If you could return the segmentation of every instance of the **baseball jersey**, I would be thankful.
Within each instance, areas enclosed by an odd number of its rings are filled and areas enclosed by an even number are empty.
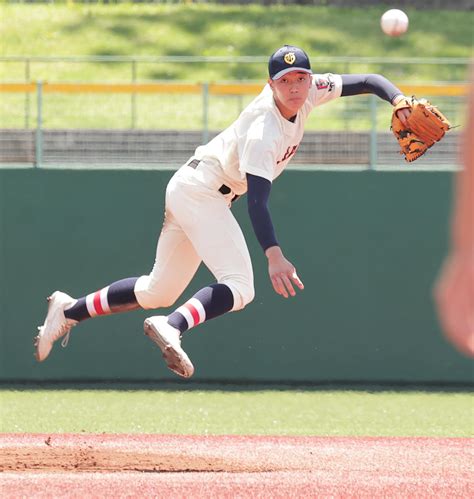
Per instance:
[[[295,153],[303,137],[305,123],[312,109],[341,96],[342,88],[342,76],[328,73],[319,75],[312,75],[313,82],[306,101],[297,114],[293,123],[282,116],[275,103],[270,85],[266,84],[262,91],[243,111],[235,122],[205,145],[198,147],[195,152],[195,158],[214,165],[215,172],[222,178],[222,183],[228,185],[235,194],[242,195],[247,191],[246,178],[247,173],[263,177],[271,182],[280,175]]]

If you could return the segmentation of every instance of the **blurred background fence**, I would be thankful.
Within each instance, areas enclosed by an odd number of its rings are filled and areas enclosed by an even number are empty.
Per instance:
[[[12,166],[147,167],[177,167],[189,157],[197,146],[213,137],[232,122],[249,102],[260,92],[265,81],[265,57],[110,57],[0,57],[3,75],[1,84],[0,164]],[[305,137],[292,164],[294,168],[311,165],[317,167],[388,168],[405,166],[389,128],[391,107],[375,96],[367,95],[337,100],[314,111],[308,120]],[[417,59],[335,57],[315,59],[313,65],[319,72],[352,73],[381,72],[397,84],[405,94],[427,97],[439,106],[457,128],[448,134],[447,138],[416,164],[417,168],[456,169],[459,132],[462,128],[466,86],[463,80],[469,60],[465,58]],[[260,80],[240,80],[232,82],[160,81],[145,81],[146,68],[187,64],[190,68],[189,75],[193,77],[192,68],[220,64],[236,65],[243,75],[252,73],[257,66]],[[435,65],[440,67],[439,73],[450,77],[446,81],[431,83],[405,81],[411,66]],[[114,71],[114,81],[107,81],[107,69],[110,65],[122,67],[120,72]],[[87,65],[86,74],[94,74],[94,81],[78,82]],[[56,82],[48,82],[48,74],[53,72]],[[91,72],[90,65],[98,68]]]

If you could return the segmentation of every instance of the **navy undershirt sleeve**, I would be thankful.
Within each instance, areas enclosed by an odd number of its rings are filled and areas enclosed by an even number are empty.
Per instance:
[[[382,99],[391,103],[396,96],[403,94],[397,87],[383,76],[376,74],[342,74],[342,91],[341,96],[350,96],[370,93],[375,94]]]
[[[278,246],[273,225],[268,206],[268,202],[272,185],[270,181],[264,178],[247,173],[247,183],[248,189],[247,193],[248,211],[253,228],[257,238],[264,251],[270,247],[274,246]]]

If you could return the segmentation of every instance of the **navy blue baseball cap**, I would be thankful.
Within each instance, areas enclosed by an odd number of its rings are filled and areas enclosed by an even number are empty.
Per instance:
[[[268,65],[269,75],[272,80],[275,80],[292,71],[301,71],[312,74],[311,67],[308,55],[300,48],[288,45],[285,45],[279,49],[270,57]]]

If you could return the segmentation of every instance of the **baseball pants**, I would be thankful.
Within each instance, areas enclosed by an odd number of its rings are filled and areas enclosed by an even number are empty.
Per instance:
[[[164,223],[158,242],[154,267],[149,275],[140,277],[135,286],[135,293],[140,306],[146,309],[172,306],[187,287],[202,261],[214,275],[218,283],[225,284],[231,289],[234,299],[233,311],[243,309],[254,297],[253,271],[250,257],[244,236],[230,209],[230,198],[217,191],[222,183],[218,177],[201,167],[199,171],[185,165],[176,172],[167,186]]]

